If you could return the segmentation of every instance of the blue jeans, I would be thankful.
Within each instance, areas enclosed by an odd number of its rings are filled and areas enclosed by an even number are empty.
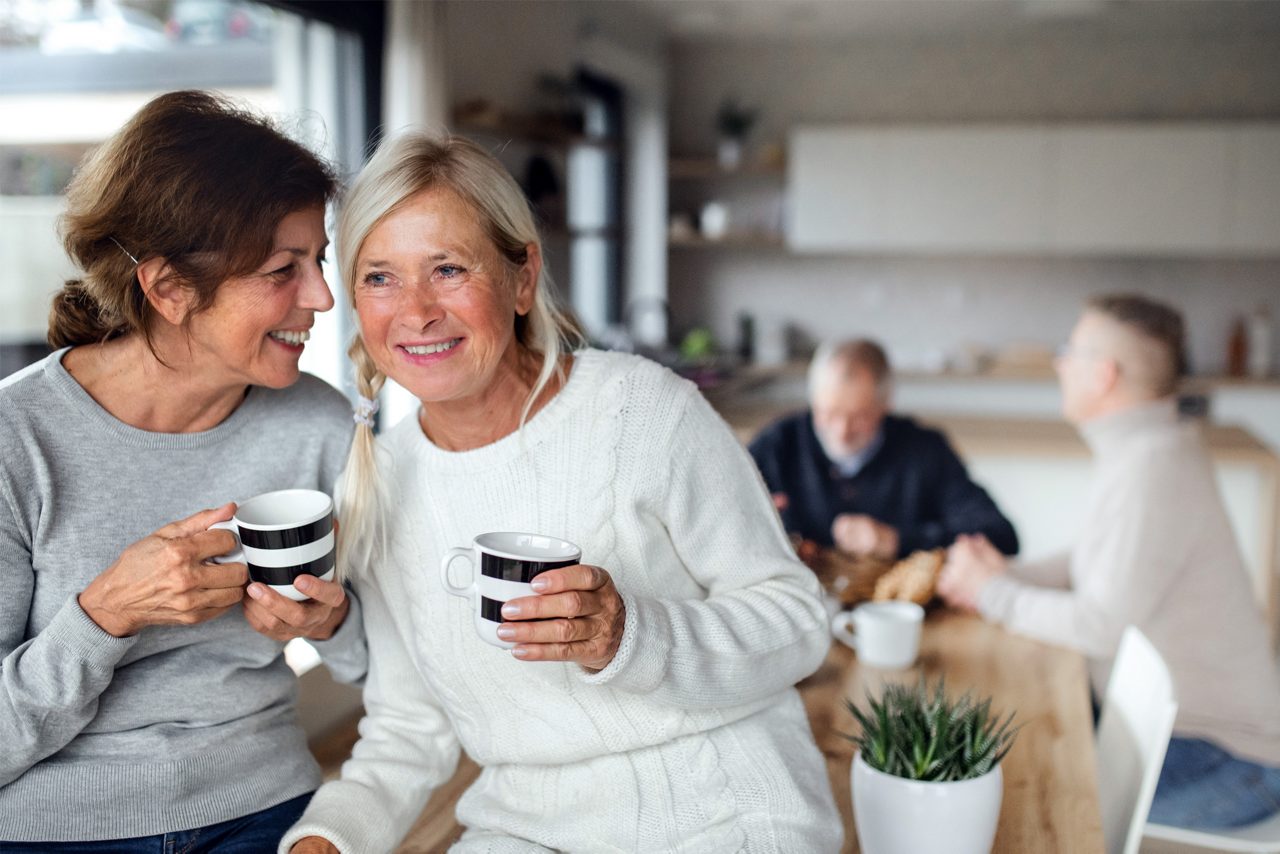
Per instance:
[[[1280,769],[1256,764],[1236,757],[1211,742],[1200,739],[1174,737],[1170,741],[1149,815],[1150,822],[1204,830],[1238,827],[1265,819],[1280,810]]]
[[[7,854],[153,854],[268,854],[275,851],[283,835],[301,816],[312,796],[308,793],[267,809],[236,819],[191,830],[144,837],[91,842],[0,843],[0,850]]]

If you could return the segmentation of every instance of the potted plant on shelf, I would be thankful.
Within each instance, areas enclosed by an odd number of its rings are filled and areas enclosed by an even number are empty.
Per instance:
[[[878,700],[869,695],[865,711],[846,699],[846,704],[860,726],[860,734],[846,736],[858,747],[851,772],[855,822],[861,851],[867,854],[989,854],[995,834],[1003,792],[1000,763],[1012,745],[1018,728],[1012,727],[1013,712],[1002,718],[991,711],[991,698],[975,700],[969,692],[957,699],[948,698],[942,679],[931,692],[923,678],[913,687],[891,683]]]
[[[716,125],[719,139],[717,153],[717,159],[721,168],[727,170],[737,169],[741,162],[745,139],[756,121],[757,111],[740,106],[734,98],[727,98],[721,103],[716,116]]]

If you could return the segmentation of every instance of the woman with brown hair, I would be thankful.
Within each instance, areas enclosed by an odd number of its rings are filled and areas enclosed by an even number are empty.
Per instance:
[[[272,849],[321,780],[296,720],[296,682],[281,653],[284,640],[310,638],[340,680],[362,679],[366,659],[358,609],[341,585],[302,575],[295,586],[311,599],[298,603],[248,579],[244,563],[210,564],[235,546],[232,534],[209,527],[232,516],[236,501],[281,488],[331,489],[351,441],[352,412],[340,394],[297,366],[316,314],[334,305],[320,268],[326,243],[323,212],[336,187],[328,166],[266,122],[208,93],[175,91],[153,100],[85,163],[71,184],[62,230],[65,247],[85,275],[65,285],[52,306],[48,338],[56,353],[0,383],[0,756],[0,848],[7,852],[157,850],[255,852]]]

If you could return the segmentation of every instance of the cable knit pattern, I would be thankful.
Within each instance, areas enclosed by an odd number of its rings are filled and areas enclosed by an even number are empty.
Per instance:
[[[576,354],[569,381],[522,431],[470,452],[446,452],[428,441],[413,418],[383,436],[381,472],[392,498],[386,549],[355,584],[365,604],[371,663],[360,739],[340,779],[321,788],[300,823],[284,839],[282,850],[304,835],[328,837],[346,854],[389,851],[403,837],[433,790],[451,776],[461,747],[484,768],[457,806],[458,819],[469,828],[456,851],[550,850],[592,852],[836,851],[842,828],[794,683],[818,667],[829,644],[818,584],[794,557],[751,459],[692,385],[639,357],[588,350]],[[448,594],[438,576],[442,554],[492,530],[528,530],[566,538],[581,546],[585,561],[608,569],[627,607],[623,640],[611,664],[596,674],[570,664],[524,662],[478,639],[474,603]],[[464,580],[465,564],[454,565],[454,581]]]

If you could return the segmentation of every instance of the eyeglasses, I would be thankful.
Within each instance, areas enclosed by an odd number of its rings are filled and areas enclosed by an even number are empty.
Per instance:
[[[1070,343],[1066,343],[1058,347],[1056,353],[1056,358],[1060,360],[1077,357],[1082,358],[1091,358],[1095,359],[1108,358],[1105,354],[1095,348],[1078,346]]]

